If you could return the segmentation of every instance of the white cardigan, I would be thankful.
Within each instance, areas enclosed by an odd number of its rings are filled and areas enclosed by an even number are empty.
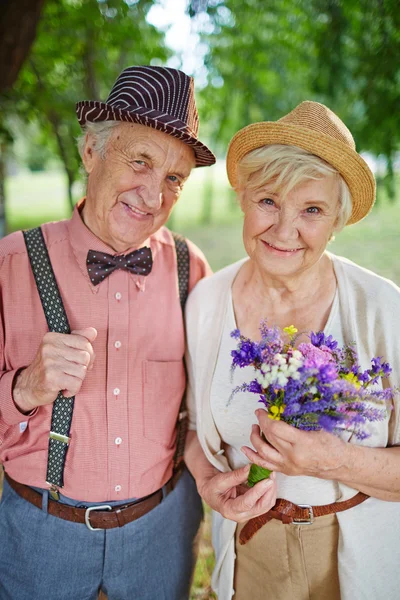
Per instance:
[[[357,507],[337,514],[340,529],[338,553],[339,574],[342,600],[398,600],[400,596],[400,502],[387,502],[371,498]],[[231,470],[221,450],[221,440],[214,423],[210,407],[210,390],[218,355],[228,302],[229,291],[244,259],[199,282],[188,299],[186,311],[186,323],[188,340],[187,361],[189,380],[187,400],[192,428],[196,428],[201,445],[209,461],[221,471]],[[400,290],[394,283],[358,266],[346,259],[331,255],[338,284],[340,311],[346,343],[355,341],[362,369],[369,368],[371,357],[382,356],[391,364],[393,371],[388,385],[400,387]],[[216,557],[216,564],[212,579],[212,585],[220,600],[231,600],[233,593],[236,524],[213,511],[212,539]],[[374,435],[365,442],[370,446],[400,445],[400,403],[398,397],[389,420],[376,425]]]

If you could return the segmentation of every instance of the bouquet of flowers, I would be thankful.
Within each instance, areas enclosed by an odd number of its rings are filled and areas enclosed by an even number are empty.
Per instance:
[[[232,369],[253,366],[255,371],[254,379],[234,388],[231,398],[239,391],[257,394],[260,402],[264,405],[271,419],[281,420],[302,430],[312,431],[323,430],[337,434],[344,430],[349,431],[360,441],[370,436],[364,427],[368,422],[385,420],[387,414],[386,405],[393,397],[395,391],[391,388],[381,389],[376,385],[379,379],[390,375],[391,367],[380,357],[372,358],[370,368],[362,372],[354,345],[348,345],[340,348],[335,340],[321,332],[310,334],[310,342],[295,345],[299,335],[295,326],[285,327],[282,333],[278,327],[269,328],[265,320],[260,324],[261,342],[255,342],[241,335],[237,328],[230,336],[238,340],[237,349],[232,351]],[[248,482],[250,486],[269,476],[270,471],[252,464]]]

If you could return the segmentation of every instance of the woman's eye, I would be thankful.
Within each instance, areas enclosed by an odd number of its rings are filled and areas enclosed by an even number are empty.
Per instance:
[[[318,214],[320,213],[320,209],[317,207],[308,207],[306,211],[307,213],[312,214]]]
[[[270,198],[262,198],[264,199],[260,200],[260,204],[266,206],[274,206],[275,204],[274,200],[273,200]]]
[[[175,175],[170,175],[169,177],[168,175],[168,180],[172,182],[173,183],[177,183],[179,184],[180,182],[178,178],[179,177],[173,176]]]

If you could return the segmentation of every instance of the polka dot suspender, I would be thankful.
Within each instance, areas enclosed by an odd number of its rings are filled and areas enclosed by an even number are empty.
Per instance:
[[[180,301],[183,314],[189,289],[190,259],[188,247],[185,239],[177,233],[172,233],[175,243],[177,259],[177,264],[179,291]],[[188,415],[186,405],[186,398],[184,393],[181,403],[177,423],[177,429],[176,448],[174,458],[174,472],[183,467],[183,458],[188,422]]]
[[[39,227],[23,232],[23,233],[33,273],[48,326],[50,331],[65,334],[70,333],[70,327],[63,303],[51,264],[41,228]],[[65,398],[60,391],[53,405],[49,440],[46,482],[50,487],[50,491],[54,497],[58,497],[57,488],[62,488],[64,484],[63,478],[65,461],[70,439],[70,431],[75,397]]]

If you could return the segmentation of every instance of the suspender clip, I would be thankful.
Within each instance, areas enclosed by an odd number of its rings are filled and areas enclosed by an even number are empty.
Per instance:
[[[51,431],[50,432],[49,437],[54,440],[62,442],[68,445],[69,445],[70,439],[68,436]]]

